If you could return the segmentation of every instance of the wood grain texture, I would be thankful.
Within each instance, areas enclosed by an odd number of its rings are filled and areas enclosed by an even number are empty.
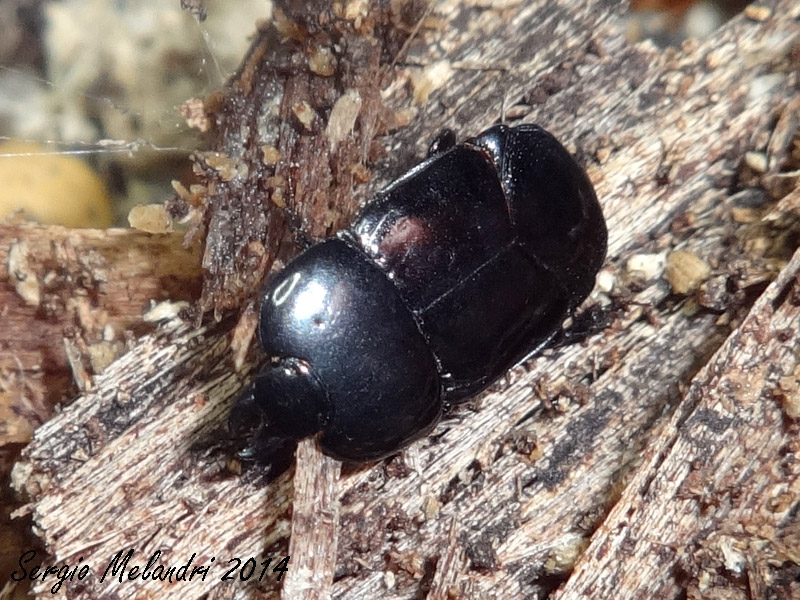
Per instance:
[[[0,302],[4,324],[0,331],[0,454],[6,446],[28,443],[34,426],[51,416],[56,405],[74,396],[75,388],[68,358],[69,349],[74,349],[78,356],[71,365],[90,375],[99,372],[116,357],[123,353],[136,334],[153,328],[142,317],[153,303],[164,300],[189,301],[198,296],[201,276],[198,247],[184,248],[182,235],[178,233],[155,236],[132,230],[72,230],[61,227],[29,224],[0,224]]]
[[[504,381],[449,417],[428,437],[389,461],[356,470],[344,468],[339,483],[339,527],[306,538],[305,551],[327,540],[336,550],[332,598],[707,598],[792,597],[798,569],[796,439],[797,393],[798,166],[791,147],[797,135],[799,8],[792,0],[766,2],[773,15],[760,23],[738,16],[706,41],[668,50],[626,44],[607,23],[624,6],[616,2],[506,2],[499,6],[453,0],[440,3],[401,63],[384,101],[396,110],[413,106],[414,119],[390,138],[380,172],[389,177],[407,167],[441,125],[454,125],[463,135],[476,133],[496,119],[503,96],[511,113],[549,128],[579,155],[596,187],[609,225],[609,258],[590,303],[613,316],[612,324],[583,344],[559,348],[510,371]],[[273,574],[266,583],[219,581],[229,557],[279,557],[288,553],[293,471],[268,484],[254,470],[232,475],[225,453],[209,444],[253,366],[233,371],[227,321],[198,329],[176,318],[149,335],[93,382],[92,389],[39,429],[14,471],[14,484],[28,499],[36,530],[59,562],[92,564],[96,576],[70,589],[71,597],[273,598],[280,594]],[[166,564],[199,563],[211,565],[207,579],[170,585],[149,581],[98,581],[105,564],[116,552],[132,547],[139,565],[158,549]],[[686,251],[710,267],[699,290],[675,295],[665,265],[676,250]],[[767,167],[754,170],[746,152],[763,153]],[[50,598],[45,584],[36,593]]]
[[[641,599],[672,597],[675,590],[685,586],[689,598],[716,597],[790,598],[800,597],[800,581],[796,580],[799,536],[795,511],[800,497],[800,467],[794,459],[800,447],[797,415],[800,338],[796,335],[800,316],[800,250],[756,302],[745,319],[694,378],[667,426],[650,442],[643,463],[602,525],[598,528],[566,585],[553,597],[559,600],[614,596],[619,589],[633,590],[626,597]],[[661,575],[643,579],[642,572]]]
[[[288,553],[292,558],[291,568],[287,575],[281,591],[281,597],[290,600],[313,600],[329,598],[336,565],[339,515],[338,488],[341,463],[321,453],[314,439],[310,438],[300,442],[296,452],[296,473],[293,481],[294,491],[292,502],[292,527]]]

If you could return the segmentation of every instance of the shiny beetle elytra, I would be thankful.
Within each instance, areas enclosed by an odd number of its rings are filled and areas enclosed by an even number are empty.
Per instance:
[[[260,303],[259,341],[270,362],[236,403],[228,421],[232,434],[249,439],[249,454],[265,455],[288,442],[320,432],[319,443],[325,453],[346,461],[368,461],[388,456],[430,432],[447,406],[464,400],[487,387],[512,366],[543,347],[590,292],[605,257],[607,230],[593,187],[581,167],[552,135],[536,125],[497,126],[458,145],[451,134],[439,136],[427,159],[396,180],[362,209],[350,228],[304,251],[268,282]]]

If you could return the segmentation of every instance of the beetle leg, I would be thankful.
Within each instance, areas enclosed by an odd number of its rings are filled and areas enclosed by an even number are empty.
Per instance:
[[[562,327],[546,344],[545,348],[557,348],[577,344],[607,328],[613,320],[613,316],[610,312],[595,305],[574,316],[572,324],[566,330]]]
[[[278,437],[271,432],[269,427],[264,427],[251,439],[249,445],[237,452],[238,458],[244,462],[253,463],[267,467],[271,477],[276,477],[286,470],[291,465],[297,441]]]

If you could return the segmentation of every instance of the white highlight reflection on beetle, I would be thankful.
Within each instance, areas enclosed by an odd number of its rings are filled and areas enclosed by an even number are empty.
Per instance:
[[[320,282],[311,280],[293,298],[292,312],[297,319],[307,319],[326,311],[327,291]],[[302,277],[301,273],[295,273],[279,285],[273,293],[273,305],[279,306],[288,300],[293,294]]]
[[[280,284],[275,290],[272,295],[273,306],[279,306],[285,302],[291,295],[301,277],[299,273],[294,273],[287,279]]]
[[[311,281],[298,295],[294,309],[294,313],[298,319],[306,319],[324,312],[326,308],[327,292],[324,286],[318,281]]]

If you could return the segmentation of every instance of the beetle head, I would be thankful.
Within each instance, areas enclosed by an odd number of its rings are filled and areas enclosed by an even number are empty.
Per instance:
[[[233,437],[247,441],[247,448],[239,453],[240,457],[261,462],[271,462],[271,455],[291,441],[295,441],[320,431],[329,419],[326,394],[306,362],[296,358],[288,357],[273,360],[256,378],[253,384],[239,398],[234,405],[228,420],[229,431]]]

